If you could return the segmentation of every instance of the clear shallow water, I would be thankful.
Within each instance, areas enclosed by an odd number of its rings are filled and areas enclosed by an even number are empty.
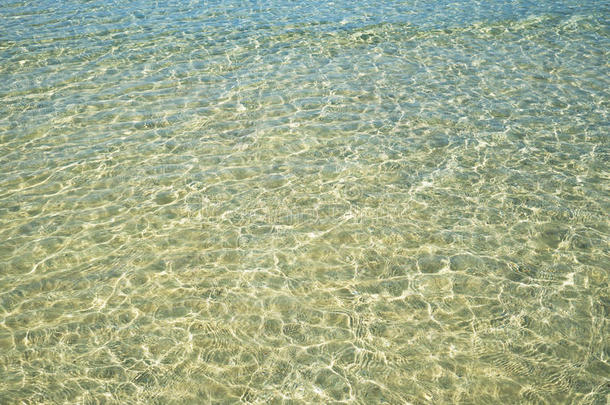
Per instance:
[[[132,2],[80,1],[24,3],[3,0],[0,9],[0,403],[333,403],[563,403],[606,404],[609,399],[609,283],[608,91],[609,4],[603,1],[475,2],[284,2]]]

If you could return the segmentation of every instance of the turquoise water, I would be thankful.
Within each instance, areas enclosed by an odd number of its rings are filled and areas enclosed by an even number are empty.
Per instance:
[[[215,403],[606,404],[610,402],[609,277],[609,89],[610,5],[607,1],[347,1],[191,2],[57,1],[24,2],[0,0],[0,403],[166,404]]]

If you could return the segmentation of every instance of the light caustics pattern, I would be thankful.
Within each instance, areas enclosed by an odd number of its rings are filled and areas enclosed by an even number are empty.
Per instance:
[[[0,404],[360,403],[419,404],[605,404],[610,400],[609,277],[610,252],[609,95],[610,4],[606,1],[297,1],[35,1],[0,0]]]

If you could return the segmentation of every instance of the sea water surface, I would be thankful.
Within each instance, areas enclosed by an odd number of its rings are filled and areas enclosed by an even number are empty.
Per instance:
[[[602,0],[476,1],[372,0],[170,1],[0,0],[0,404],[388,403],[393,404],[607,404],[610,399],[609,279],[610,249],[609,94],[610,3]]]

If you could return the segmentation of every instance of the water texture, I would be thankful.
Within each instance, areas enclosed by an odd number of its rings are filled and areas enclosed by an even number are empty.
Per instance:
[[[384,403],[395,404],[606,404],[610,402],[609,275],[610,251],[609,94],[610,4],[606,1],[287,1],[36,1],[0,0],[0,404],[14,404]]]

